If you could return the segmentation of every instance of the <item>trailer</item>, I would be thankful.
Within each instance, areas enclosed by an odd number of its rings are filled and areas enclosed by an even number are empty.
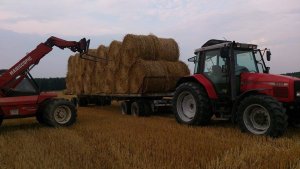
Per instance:
[[[121,110],[122,114],[138,116],[149,116],[155,112],[166,111],[171,111],[172,107],[172,99],[174,95],[174,91],[162,92],[146,92],[146,81],[149,81],[149,79],[163,78],[155,76],[150,76],[145,78],[144,79],[139,93],[134,93],[118,94],[114,93],[110,94],[105,93],[85,94],[81,94],[77,95],[77,98],[74,98],[73,102],[77,103],[81,107],[85,107],[90,105],[105,106],[111,105],[111,101],[121,101]]]

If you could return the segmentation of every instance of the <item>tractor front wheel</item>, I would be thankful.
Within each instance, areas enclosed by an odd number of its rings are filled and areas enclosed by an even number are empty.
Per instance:
[[[43,119],[46,124],[53,127],[69,126],[73,124],[76,120],[77,116],[77,112],[75,107],[73,103],[67,100],[63,99],[56,99],[49,101],[45,108],[43,112]]]
[[[286,130],[288,124],[287,121],[287,116],[282,105],[278,101],[273,98],[269,96],[263,95],[251,95],[253,96],[246,97],[241,103],[238,109],[238,113],[237,115],[238,121],[241,131],[246,131],[256,135],[267,135],[273,137],[278,137],[282,135]]]
[[[184,124],[195,125],[204,125],[208,124],[212,116],[212,113],[208,96],[204,89],[199,84],[191,82],[187,82],[182,84],[176,89],[176,91],[173,100],[173,111],[175,115],[177,122]]]

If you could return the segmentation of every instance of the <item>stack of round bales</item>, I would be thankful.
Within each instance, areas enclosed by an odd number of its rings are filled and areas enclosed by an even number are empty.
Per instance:
[[[79,55],[71,56],[68,63],[67,84],[67,89],[73,93],[78,94],[98,94],[102,93],[109,94],[126,94],[149,93],[157,93],[174,91],[177,80],[183,76],[189,75],[189,69],[183,62],[179,61],[179,50],[178,45],[174,39],[159,38],[153,35],[135,35],[129,34],[124,37],[123,42],[116,41],[112,41],[108,48],[102,45],[99,46],[96,50],[94,49],[89,50],[89,54],[101,58],[98,62],[89,61],[79,58]]]
[[[178,45],[174,39],[159,38],[153,35],[133,35],[129,34],[124,37],[123,43],[120,51],[121,53],[121,60],[120,69],[116,75],[120,77],[115,79],[116,83],[116,93],[140,93],[163,92],[174,91],[177,79],[183,76],[189,75],[189,69],[183,62],[179,62],[179,49]]]

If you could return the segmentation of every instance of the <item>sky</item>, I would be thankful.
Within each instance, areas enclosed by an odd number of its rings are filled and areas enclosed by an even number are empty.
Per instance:
[[[113,40],[122,40],[127,33],[140,34],[154,34],[160,37],[173,38],[178,42],[180,49],[180,59],[188,64],[192,71],[194,63],[188,63],[187,59],[193,56],[194,50],[210,39],[225,39],[248,43],[256,43],[261,48],[270,48],[272,53],[272,60],[266,64],[271,67],[271,72],[276,74],[300,71],[300,16],[300,0],[294,0],[222,0],[50,0],[0,0],[0,46],[1,56],[0,69],[9,68],[39,44],[51,36],[56,36],[68,40],[79,40],[84,37],[91,39],[91,48],[96,48],[101,44],[108,45]],[[65,77],[67,69],[67,61],[72,52],[56,48],[49,54],[43,58],[39,64],[31,71],[34,77]]]

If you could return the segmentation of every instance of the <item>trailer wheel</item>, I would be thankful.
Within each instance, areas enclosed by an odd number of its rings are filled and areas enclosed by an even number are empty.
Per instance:
[[[144,101],[143,104],[144,102],[145,113],[144,111],[144,116],[151,116],[154,112],[154,106],[152,102],[150,101]]]
[[[123,115],[127,115],[131,114],[131,103],[128,101],[125,101],[121,102],[121,111]]]
[[[207,125],[209,122],[213,114],[212,115],[209,99],[206,92],[205,91],[199,84],[191,82],[187,82],[182,84],[177,88],[172,102],[173,106],[173,111],[175,115],[177,122],[184,124],[193,125]]]
[[[50,101],[49,101],[45,107],[43,115],[43,118],[46,124],[53,127],[69,126],[73,124],[76,120],[77,116],[77,112],[75,107],[73,103],[69,102],[68,100],[62,99],[54,99]]]
[[[262,95],[253,95],[244,99],[241,103],[238,109],[237,119],[240,127],[241,131],[246,131],[258,135],[267,135],[273,137],[278,137],[282,135],[286,130],[288,124],[287,121],[287,116],[281,104],[276,100],[270,96]]]
[[[131,106],[131,114],[134,116],[145,116],[146,112],[145,114],[145,106],[144,102],[140,101],[136,101],[132,103]]]

